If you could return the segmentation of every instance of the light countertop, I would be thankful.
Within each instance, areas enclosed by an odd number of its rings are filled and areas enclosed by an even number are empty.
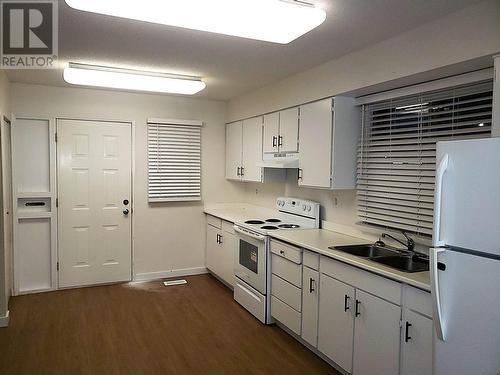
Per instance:
[[[328,249],[332,246],[341,246],[371,243],[365,239],[359,238],[336,232],[323,229],[303,229],[301,230],[283,230],[270,233],[271,237],[343,262],[351,265],[380,275],[424,290],[430,291],[430,272],[405,273],[384,265],[353,255],[336,250]],[[255,217],[269,215],[276,211],[271,209],[245,204],[223,204],[219,205],[206,206],[204,212],[230,222],[244,221]]]

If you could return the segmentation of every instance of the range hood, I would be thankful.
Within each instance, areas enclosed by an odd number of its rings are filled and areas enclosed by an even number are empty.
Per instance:
[[[271,153],[269,154],[264,154],[262,162],[256,163],[258,167],[266,168],[285,169],[299,169],[299,153]]]

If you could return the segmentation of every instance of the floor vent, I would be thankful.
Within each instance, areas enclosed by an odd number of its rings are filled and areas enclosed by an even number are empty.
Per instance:
[[[176,280],[166,281],[162,283],[166,286],[171,286],[187,284],[187,281],[183,279],[179,280]]]

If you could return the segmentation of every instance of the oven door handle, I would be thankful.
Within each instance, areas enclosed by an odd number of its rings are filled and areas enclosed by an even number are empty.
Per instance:
[[[252,233],[241,228],[235,225],[233,228],[235,231],[236,232],[258,240],[261,241],[265,241],[265,236],[256,233]]]

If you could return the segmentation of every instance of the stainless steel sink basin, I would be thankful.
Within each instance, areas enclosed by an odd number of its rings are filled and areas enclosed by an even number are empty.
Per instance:
[[[341,246],[330,247],[330,249],[338,250],[354,255],[365,258],[372,258],[384,256],[396,256],[400,254],[396,251],[392,250],[382,247],[371,244],[367,244],[363,245],[359,245]]]
[[[346,253],[364,258],[396,269],[400,271],[409,273],[420,272],[429,270],[429,264],[428,259],[418,255],[409,255],[398,250],[376,245],[378,244],[366,244],[362,245],[339,246],[330,247],[330,249],[342,251]]]
[[[401,256],[378,257],[371,260],[388,266],[399,270],[405,272],[412,273],[416,272],[429,271],[429,262],[427,259],[416,256],[405,256],[399,255]]]

